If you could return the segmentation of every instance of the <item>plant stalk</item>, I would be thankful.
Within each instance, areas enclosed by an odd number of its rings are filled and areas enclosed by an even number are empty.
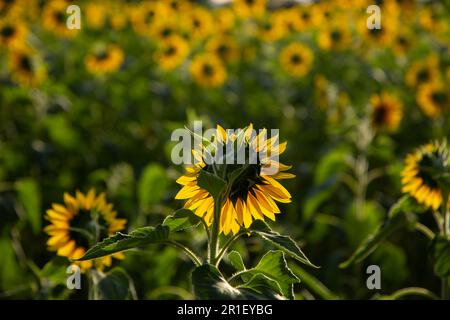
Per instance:
[[[212,226],[211,230],[209,248],[208,262],[214,265],[216,262],[217,253],[218,249],[218,238],[219,232],[220,218],[221,202],[221,198],[219,195],[218,199],[214,199],[214,217]]]

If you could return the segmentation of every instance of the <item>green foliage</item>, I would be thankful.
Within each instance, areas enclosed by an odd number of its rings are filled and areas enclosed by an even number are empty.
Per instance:
[[[169,186],[170,182],[163,167],[158,164],[148,164],[144,169],[138,183],[138,190],[139,204],[142,209],[150,205],[158,204],[163,198],[164,194]]]
[[[317,268],[314,264],[310,262],[306,256],[298,246],[290,237],[282,235],[274,231],[264,222],[260,220],[255,220],[249,228],[250,232],[258,236],[262,239],[266,241],[275,247],[281,250],[290,256],[299,261],[309,266]]]
[[[41,230],[41,216],[41,196],[38,183],[34,179],[26,178],[16,182],[16,189],[18,193],[18,198],[23,206],[24,206],[27,217],[32,227],[34,233],[39,233]]]
[[[434,272],[437,276],[442,277],[450,277],[450,241],[442,237],[436,237],[434,240],[432,245],[433,249],[434,268]]]
[[[102,300],[124,300],[130,298],[130,286],[132,286],[128,274],[122,269],[117,267],[110,270],[107,274],[98,273],[96,281],[98,281],[95,288],[95,294],[97,299]]]

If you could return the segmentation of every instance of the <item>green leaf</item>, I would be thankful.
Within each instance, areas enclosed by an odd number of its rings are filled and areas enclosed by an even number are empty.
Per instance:
[[[174,214],[169,216],[164,219],[163,225],[169,227],[171,232],[176,232],[184,230],[192,227],[196,227],[201,221],[201,218],[193,213],[191,210],[185,209],[178,209]]]
[[[299,261],[311,267],[319,268],[312,263],[310,261],[294,241],[290,237],[281,235],[270,228],[266,223],[261,220],[255,220],[249,228],[248,230],[253,234],[257,235],[277,248],[281,250],[290,256]]]
[[[238,271],[242,271],[246,270],[243,260],[239,252],[233,250],[228,254],[228,258],[232,266]]]
[[[262,273],[256,273],[245,283],[237,287],[242,291],[247,292],[251,295],[255,294],[259,295],[268,299],[280,299],[284,298],[279,295],[281,291],[280,284]]]
[[[434,268],[434,272],[437,276],[442,278],[450,276],[450,241],[442,237],[436,237],[433,241],[433,248]]]
[[[352,264],[360,262],[368,256],[378,247],[381,242],[387,238],[393,233],[401,228],[409,226],[415,220],[415,216],[410,214],[400,214],[403,210],[399,207],[403,204],[395,204],[389,216],[392,218],[387,219],[383,224],[378,227],[376,231],[367,237],[359,246],[354,253],[350,258],[339,265],[340,268],[346,268]],[[400,200],[401,202],[404,200]]]
[[[256,267],[240,272],[233,276],[235,279],[238,275],[245,282],[249,282],[256,274],[262,274],[278,284],[279,288],[278,292],[288,299],[294,299],[293,288],[293,284],[300,282],[299,278],[294,275],[287,265],[283,251],[270,251],[264,255]]]
[[[337,177],[333,176],[327,180],[323,183],[316,187],[314,187],[307,197],[307,198],[304,204],[303,215],[304,219],[311,219],[312,217],[320,206],[323,203],[332,196],[336,187]]]
[[[192,280],[193,288],[195,296],[199,299],[217,299],[221,300],[236,299],[243,298],[241,293],[238,289],[231,286],[222,275],[218,269],[215,266],[208,264],[195,268],[192,274]]]
[[[137,247],[150,244],[163,243],[167,241],[169,236],[170,228],[167,226],[160,225],[156,227],[144,227],[136,229],[129,234],[117,233],[117,234],[102,241],[95,245],[86,252],[84,256],[75,261],[79,261],[90,260]]]
[[[100,300],[124,300],[129,298],[130,294],[130,278],[126,272],[121,268],[117,267],[105,274],[99,274],[100,279],[99,279],[95,289],[96,289],[96,298]]]
[[[419,214],[427,211],[426,207],[419,204],[415,199],[411,197],[406,195],[399,199],[391,208],[389,212],[388,217],[391,218],[396,216],[402,213],[414,213]]]
[[[340,298],[328,289],[325,285],[312,275],[298,265],[292,264],[291,267],[294,274],[298,276],[302,281],[303,285],[308,287],[311,291],[319,296],[323,299],[328,300],[336,300]]]
[[[150,205],[156,204],[160,202],[164,195],[170,183],[170,182],[164,169],[161,165],[157,164],[148,164],[145,168],[139,180],[137,190],[138,194],[139,204],[142,209]]]
[[[252,278],[248,283],[243,284],[238,288],[231,286],[229,283],[215,266],[209,264],[205,264],[195,269],[192,274],[192,281],[194,293],[196,298],[204,300],[225,300],[272,299],[279,298],[275,293],[280,290],[276,283],[263,275],[261,273]]]
[[[41,196],[38,183],[34,179],[30,178],[26,178],[16,182],[16,189],[18,193],[18,198],[21,203],[25,209],[28,219],[32,227],[34,233],[38,234],[41,230]]]
[[[201,170],[199,175],[197,179],[197,182],[198,186],[205,190],[209,192],[214,199],[217,199],[222,192],[226,186],[226,182],[222,179],[214,174],[206,171],[205,170]]]

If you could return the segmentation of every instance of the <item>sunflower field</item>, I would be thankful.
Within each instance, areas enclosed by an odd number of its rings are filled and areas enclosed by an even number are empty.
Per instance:
[[[328,0],[306,1],[266,0],[135,0],[0,0],[0,299],[293,299],[297,300],[376,299],[450,299],[450,145],[446,142],[450,135],[450,0]],[[183,129],[196,141],[195,122],[215,132],[211,139],[203,137],[186,153],[196,160],[192,166],[173,162],[176,130]],[[257,155],[252,163],[225,164],[207,161],[226,146]],[[275,164],[275,173],[266,169]]]

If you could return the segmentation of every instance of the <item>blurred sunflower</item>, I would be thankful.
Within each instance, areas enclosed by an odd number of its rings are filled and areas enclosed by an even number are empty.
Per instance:
[[[47,210],[46,215],[46,219],[51,223],[43,229],[50,237],[47,242],[49,251],[56,251],[58,256],[66,257],[70,259],[77,259],[83,256],[87,249],[97,242],[124,229],[127,222],[126,219],[118,219],[112,204],[107,203],[104,193],[96,194],[95,190],[91,190],[86,194],[77,191],[75,198],[66,192],[64,195],[64,205],[54,203],[51,209]],[[118,253],[91,261],[76,262],[84,270],[94,267],[102,269],[111,265],[113,257],[117,259],[123,259],[123,253]]]
[[[438,179],[436,173],[442,173],[441,170],[450,167],[450,156],[447,147],[445,143],[432,143],[419,147],[415,152],[408,154],[405,160],[405,167],[401,174],[402,178],[402,192],[406,193],[415,198],[418,202],[435,211],[439,209],[443,201],[443,193]]]
[[[429,55],[426,59],[413,62],[407,71],[405,77],[405,81],[408,86],[413,87],[417,87],[422,84],[429,83],[437,82],[439,79],[439,63],[438,58],[434,55]]]
[[[214,29],[214,22],[211,13],[207,10],[199,6],[197,6],[183,15],[182,21],[185,29],[192,39],[196,40],[200,40],[205,38],[209,35],[213,33]]]
[[[106,46],[100,45],[95,48],[92,53],[88,54],[85,59],[85,64],[86,68],[90,73],[99,75],[108,73],[116,71],[120,68],[123,62],[124,58],[124,54],[122,50],[119,46],[112,44]]]
[[[391,46],[391,48],[397,56],[401,56],[406,55],[411,48],[413,44],[413,38],[408,28],[403,28],[398,31],[393,40]]]
[[[388,46],[392,43],[395,38],[398,27],[397,23],[397,19],[395,15],[390,14],[386,14],[383,17],[383,21],[379,29],[376,28],[370,29],[367,26],[367,17],[365,16],[359,19],[358,30],[360,34],[367,44],[371,45],[382,46]]]
[[[378,95],[373,95],[370,100],[371,102],[371,124],[374,129],[378,131],[381,130],[396,131],[400,124],[402,118],[403,112],[403,106],[400,100],[395,96],[385,92]]]
[[[287,31],[286,26],[283,19],[279,14],[274,13],[270,15],[266,19],[258,21],[258,35],[261,40],[269,42],[276,41],[280,39],[285,35]]]
[[[14,21],[7,19],[0,19],[0,44],[8,48],[21,46],[25,41],[28,31],[26,26],[22,22],[18,21]]]
[[[281,22],[288,33],[293,33],[298,32],[302,30],[303,26],[301,15],[301,13],[296,6],[288,9],[281,10],[277,16],[277,17]]]
[[[330,50],[339,51],[343,50],[348,49],[350,44],[351,44],[352,38],[350,30],[346,23],[332,23],[334,24],[321,28],[318,35],[318,39],[317,39],[319,47],[326,50]]]
[[[421,85],[418,90],[416,99],[419,106],[428,117],[435,118],[447,111],[450,111],[450,93],[449,88],[447,88],[440,82],[434,82]]]
[[[235,24],[235,14],[230,8],[224,7],[218,9],[213,12],[213,16],[217,30],[221,32],[225,32],[233,28]]]
[[[281,213],[276,202],[287,203],[291,202],[291,194],[276,180],[294,178],[294,174],[286,173],[291,167],[278,162],[278,156],[286,150],[286,142],[280,144],[278,135],[268,138],[265,128],[257,136],[251,125],[242,131],[245,151],[248,156],[251,148],[257,156],[257,163],[238,165],[217,165],[219,170],[228,170],[226,176],[227,183],[230,183],[228,192],[221,207],[220,222],[219,230],[225,234],[236,233],[243,227],[248,228],[254,220],[268,218],[275,221],[275,214]],[[176,199],[188,200],[183,207],[193,210],[197,216],[202,217],[209,227],[212,223],[214,218],[214,201],[212,196],[205,190],[199,187],[197,179],[201,171],[213,172],[213,166],[205,163],[203,157],[193,152],[199,163],[191,167],[186,168],[186,174],[180,177],[176,182],[183,186],[176,196]],[[236,144],[239,140],[236,135],[227,133],[221,126],[217,126],[216,139],[224,148],[227,144]],[[240,168],[244,171],[234,180],[230,181],[233,172]],[[276,167],[276,173],[266,169],[271,166]]]
[[[244,18],[259,18],[263,16],[266,10],[266,0],[236,0],[234,1],[233,2],[233,9],[239,17]]]
[[[46,70],[40,58],[31,48],[22,47],[19,49],[14,49],[9,55],[9,64],[11,75],[12,80],[19,84],[24,86],[31,87],[39,85],[45,79],[46,75]]]
[[[106,22],[107,17],[107,13],[109,8],[101,2],[93,1],[94,2],[87,3],[85,7],[86,15],[86,21],[88,26],[93,29],[100,29],[104,27]],[[108,5],[109,7],[109,2]]]
[[[227,77],[227,72],[225,67],[222,61],[216,55],[209,53],[205,53],[196,56],[191,63],[190,72],[197,83],[202,86],[209,87],[217,87],[223,85]]]
[[[53,32],[62,37],[73,37],[78,33],[79,29],[69,29],[66,24],[67,18],[66,10],[70,3],[70,2],[63,0],[55,0],[46,2],[45,6],[42,13],[43,24],[44,28],[51,32]]]
[[[155,23],[168,19],[170,12],[168,7],[162,3],[158,1],[146,1],[132,7],[129,12],[130,21],[133,28],[136,32],[143,35],[147,35],[152,32],[152,28]]]
[[[155,55],[155,59],[163,70],[172,70],[180,65],[185,59],[189,53],[189,45],[185,39],[178,35],[174,35],[167,39],[162,45],[159,51]]]
[[[311,67],[313,60],[313,54],[311,50],[306,46],[297,42],[295,42],[290,44],[283,48],[280,54],[279,60],[282,67],[284,71],[292,76],[299,77],[303,76],[308,73]]]
[[[175,35],[179,34],[179,28],[175,23],[174,21],[164,20],[157,20],[153,25],[149,34],[146,34],[153,37],[158,41],[163,42]]]
[[[234,61],[238,58],[239,54],[238,46],[234,38],[230,36],[222,34],[223,35],[216,36],[212,38],[207,42],[206,47],[206,51],[210,52],[221,58],[224,62],[230,62]]]

